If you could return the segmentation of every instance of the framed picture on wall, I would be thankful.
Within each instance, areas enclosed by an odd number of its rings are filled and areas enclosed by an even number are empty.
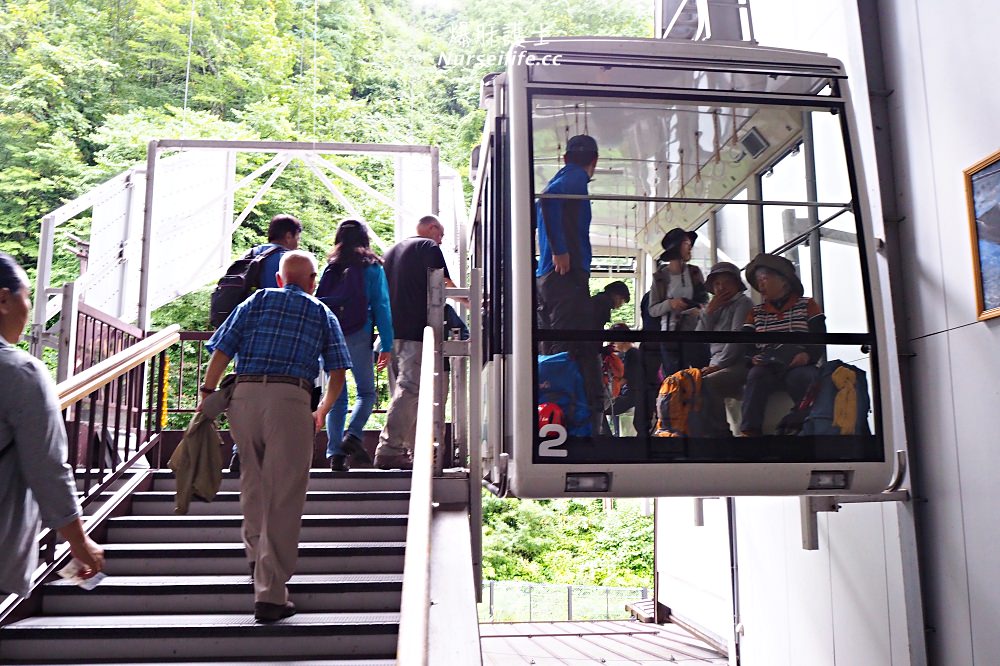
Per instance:
[[[1000,316],[1000,150],[964,171],[971,231],[978,319],[983,320]]]

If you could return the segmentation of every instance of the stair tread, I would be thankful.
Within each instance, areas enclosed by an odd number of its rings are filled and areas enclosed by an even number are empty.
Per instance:
[[[229,524],[241,524],[244,518],[239,515],[133,515],[113,518],[108,522],[109,526],[125,526],[134,524],[141,526],[171,526],[181,527],[204,526],[215,526]],[[325,523],[373,522],[382,523],[407,520],[407,514],[304,514],[302,518],[303,523]]]
[[[40,630],[90,630],[181,629],[200,630],[229,627],[277,628],[290,626],[303,627],[355,626],[362,625],[398,625],[400,616],[399,612],[303,612],[270,625],[257,623],[250,613],[233,614],[119,615],[85,616],[40,616],[28,618],[7,626],[3,630],[4,638],[13,638],[16,632],[33,629]]]
[[[311,468],[309,474],[310,478],[343,478],[344,476],[382,478],[394,477],[401,478],[408,478],[413,475],[410,470],[382,470],[374,468],[353,469],[348,472],[335,472],[331,470],[323,468]],[[168,469],[152,472],[151,476],[155,479],[174,479],[174,473]],[[228,472],[223,472],[224,477],[231,476],[235,476]]]
[[[213,555],[234,550],[245,555],[245,545],[241,543],[210,543],[108,543],[103,545],[105,552],[113,554],[126,551],[141,551],[154,555],[161,552],[166,556],[178,551],[184,551],[187,556],[202,551],[214,551]],[[343,550],[355,548],[405,548],[405,542],[391,541],[372,541],[356,542],[346,541],[344,542],[300,542],[299,547],[300,551]]]
[[[409,499],[410,491],[398,490],[376,490],[354,491],[311,490],[307,491],[306,500],[369,500]],[[172,490],[158,490],[133,493],[132,499],[142,501],[161,501],[175,498],[176,492]],[[212,502],[223,501],[239,501],[240,491],[218,491]]]
[[[89,592],[90,594],[127,589],[143,588],[136,593],[148,593],[160,589],[188,588],[202,586],[216,587],[229,586],[245,588],[249,579],[249,575],[178,575],[118,576],[112,575],[105,578],[100,585]],[[402,574],[381,573],[367,573],[361,574],[352,573],[348,574],[298,574],[293,576],[287,584],[294,586],[388,583],[401,583],[403,578]],[[64,580],[58,580],[46,584],[44,589],[48,591],[53,589],[75,591],[79,589],[74,583]]]
[[[220,660],[192,662],[165,661],[123,662],[93,662],[88,660],[89,666],[216,666],[360,666],[395,666],[395,660],[372,659],[332,660],[270,660],[262,659],[251,661],[242,660],[238,661]],[[31,666],[64,666],[64,664],[31,662]],[[18,662],[12,662],[9,666],[17,666]]]

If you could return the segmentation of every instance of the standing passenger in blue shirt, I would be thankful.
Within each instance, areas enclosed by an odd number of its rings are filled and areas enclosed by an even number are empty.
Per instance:
[[[584,330],[593,328],[594,317],[590,303],[589,279],[592,253],[589,235],[592,214],[590,200],[545,198],[538,201],[536,207],[539,253],[536,281],[538,304],[538,324],[540,329]],[[544,190],[544,194],[589,195],[588,184],[593,176],[598,158],[598,145],[592,136],[576,135],[568,140],[564,160],[565,166],[556,173]],[[540,353],[551,354],[567,351],[578,362],[595,419],[600,417],[604,410],[600,373],[600,358],[583,345],[560,341],[542,342]]]
[[[392,349],[394,336],[387,282],[381,259],[370,249],[368,228],[360,221],[348,219],[341,222],[335,235],[334,246],[316,292],[317,298],[333,307],[345,336],[352,363],[352,372],[357,388],[357,396],[346,432],[344,427],[348,408],[348,394],[346,385],[327,416],[328,445],[326,454],[332,471],[349,471],[349,457],[369,463],[373,462],[362,444],[363,430],[374,408],[376,397],[373,363],[373,323],[377,327],[382,343],[382,349]],[[380,371],[388,365],[392,354],[384,351],[379,354],[377,366]]]

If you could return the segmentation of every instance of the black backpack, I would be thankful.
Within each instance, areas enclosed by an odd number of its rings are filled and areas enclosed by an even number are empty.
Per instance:
[[[225,321],[235,308],[260,287],[260,279],[263,261],[275,253],[286,249],[281,246],[275,245],[255,255],[253,249],[240,259],[233,262],[225,274],[219,281],[211,296],[210,313],[210,325],[217,328]]]

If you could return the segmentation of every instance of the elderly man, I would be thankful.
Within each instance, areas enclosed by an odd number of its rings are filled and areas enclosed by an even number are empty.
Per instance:
[[[203,397],[214,391],[231,359],[236,358],[236,384],[228,412],[231,428],[242,458],[241,505],[244,517],[243,536],[255,589],[255,618],[261,622],[272,622],[294,614],[295,606],[288,599],[286,583],[296,568],[301,521],[313,451],[313,438],[343,387],[345,372],[352,365],[337,318],[312,294],[316,286],[317,266],[315,258],[307,252],[287,251],[281,258],[277,289],[260,289],[238,307],[206,343],[212,354],[201,391]],[[313,378],[318,375],[320,358],[330,377],[326,392],[316,411],[309,413]]]

